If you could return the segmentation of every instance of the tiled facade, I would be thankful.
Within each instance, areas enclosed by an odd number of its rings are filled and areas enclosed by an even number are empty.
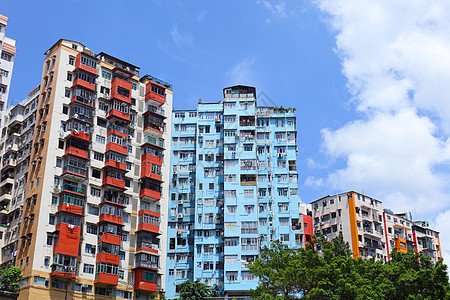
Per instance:
[[[442,257],[438,232],[429,228],[428,223],[420,221],[413,222],[408,214],[395,214],[389,210],[382,207],[382,202],[371,197],[351,191],[333,196],[327,196],[312,202],[311,206],[314,229],[314,233],[321,232],[327,239],[331,240],[342,231],[345,240],[349,242],[354,258],[362,257],[367,258],[373,257],[377,260],[389,261],[391,252],[394,248],[401,252],[406,252],[412,248],[430,257],[435,262]]]
[[[255,87],[233,86],[223,90],[224,100],[217,103],[199,103],[196,110],[174,110],[172,118],[172,145],[168,239],[166,298],[175,298],[177,284],[187,279],[194,280],[199,279],[208,285],[216,284],[229,295],[242,295],[258,285],[258,279],[249,272],[248,265],[259,256],[261,247],[274,240],[281,240],[290,247],[300,247],[300,235],[296,154],[296,121],[293,110],[281,110],[271,107],[257,107]]]
[[[10,86],[16,52],[16,46],[15,48],[16,41],[10,38],[5,35],[6,30],[8,21],[8,17],[0,15],[0,125],[2,124],[4,112],[8,105],[8,97]]]
[[[46,52],[40,86],[30,98],[12,109],[2,138],[6,146],[2,151],[2,197],[7,210],[2,212],[3,236],[2,260],[4,264],[12,263],[22,268],[24,278],[20,283],[20,299],[34,299],[40,297],[47,299],[63,298],[67,295],[74,299],[103,296],[130,299],[156,299],[164,292],[167,218],[164,213],[167,209],[169,173],[172,93],[171,85],[148,75],[140,77],[138,67],[104,53],[95,54],[81,43],[61,39]],[[15,183],[15,176],[22,176],[23,180]]]

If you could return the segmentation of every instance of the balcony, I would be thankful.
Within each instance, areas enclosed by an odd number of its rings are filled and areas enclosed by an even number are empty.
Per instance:
[[[115,178],[106,176],[104,174],[103,182],[103,186],[110,186],[117,189],[124,190],[125,188],[125,181],[120,179]]]
[[[116,235],[107,233],[102,233],[99,238],[98,243],[107,243],[115,245],[121,245],[121,236]]]
[[[86,178],[87,174],[87,170],[76,167],[74,166],[68,165],[63,168],[63,174],[60,176],[70,178],[68,179],[78,180]]]
[[[148,188],[142,188],[140,192],[140,198],[149,198],[150,200],[154,200],[159,201],[161,197],[161,193],[158,191],[152,190]]]
[[[85,54],[80,52],[76,57],[75,64],[75,70],[81,69],[82,70],[92,74],[96,75],[97,72],[95,68],[92,67],[82,63],[81,61],[82,56],[86,56],[83,58],[89,57],[90,60],[92,60],[96,61],[97,59],[93,57],[88,56]]]
[[[85,196],[85,189],[83,188],[70,185],[64,185],[63,184],[61,193],[67,192],[79,195],[80,196]]]
[[[143,113],[145,114],[149,113],[157,117],[164,118],[162,119],[166,118],[165,113],[166,112],[162,109],[151,105],[148,105],[147,108],[147,112]]]
[[[128,154],[128,148],[129,147],[118,144],[117,144],[113,142],[109,142],[106,146],[106,152],[108,151],[112,151],[117,152],[121,154],[126,155]]]
[[[75,257],[78,257],[78,251],[79,247],[78,246],[80,241],[80,237],[81,227],[72,225],[65,223],[60,223],[56,225],[56,231],[59,231],[58,238],[58,242],[54,244],[53,254],[62,254]],[[76,245],[76,247],[73,246]]]
[[[84,150],[74,147],[67,147],[65,150],[65,155],[71,155],[79,157],[79,158],[88,159],[88,152]]]
[[[112,109],[108,112],[107,116],[108,120],[114,119],[118,119],[119,121],[128,122],[130,121],[130,117],[129,113],[122,112],[118,110],[114,109]]]
[[[69,138],[73,137],[81,140],[86,142],[90,142],[90,134],[85,133],[77,130],[72,129],[69,131],[65,133],[64,138]]]
[[[135,272],[134,285],[134,289],[137,291],[141,291],[154,292],[158,291],[158,285],[157,280],[159,275],[155,272],[153,276],[149,276],[147,273],[146,279],[150,278],[148,277],[152,277],[156,280],[155,281],[149,280],[144,280],[144,272],[150,272],[144,269],[136,269]]]
[[[58,207],[58,212],[65,212],[78,215],[83,215],[83,207],[75,205],[68,203],[61,203]]]
[[[119,265],[120,263],[120,256],[118,255],[114,255],[109,253],[103,252],[99,252],[96,257],[96,263],[101,262],[107,263],[115,265]]]
[[[71,99],[71,103],[78,103],[90,107],[88,108],[93,108],[93,101],[84,97],[78,95],[74,95]]]
[[[113,223],[118,225],[122,225],[123,223],[123,218],[121,217],[108,214],[101,214],[100,217],[100,222],[106,222]]]
[[[127,129],[128,128],[122,126],[118,126],[110,125],[109,127],[108,125],[108,130],[107,135],[113,134],[124,137],[128,138],[131,132],[131,130]]]
[[[111,87],[111,94],[112,98],[114,98],[118,100],[126,103],[131,104],[131,92],[132,86],[131,82],[126,81],[117,77],[112,80]]]
[[[155,105],[159,106],[164,104],[165,102],[165,87],[162,86],[153,82],[148,82],[146,86],[145,102],[150,101],[154,102]]]
[[[79,86],[92,91],[95,91],[95,84],[91,83],[88,82],[79,78],[76,78],[73,82],[73,86]]]
[[[117,285],[118,283],[118,275],[116,275],[105,273],[99,272],[98,274],[97,272],[94,282],[95,284],[100,283],[106,284],[109,285]]]
[[[76,268],[74,267],[67,266],[54,263],[51,266],[51,270],[52,270],[50,274],[51,277],[58,277],[71,278],[75,278],[76,276]]]
[[[150,242],[142,242],[137,244],[137,248],[136,252],[138,252],[143,251],[157,254],[159,250],[159,246]]]
[[[16,167],[17,161],[18,160],[14,158],[10,158],[8,159],[4,159],[2,166],[2,169],[5,169],[11,167]]]
[[[143,267],[148,268],[154,269],[158,269],[159,267],[158,263],[156,263],[146,260],[136,260],[135,268]]]
[[[125,163],[121,163],[121,162],[110,159],[105,162],[105,167],[110,167],[114,168],[127,172],[126,165]]]
[[[151,232],[157,234],[159,234],[159,225],[155,225],[144,223],[140,223],[138,226],[138,231],[146,231]]]
[[[151,146],[156,146],[158,148],[163,149],[164,145],[164,142],[162,140],[154,138],[155,137],[148,137],[147,142],[147,143],[153,145]]]

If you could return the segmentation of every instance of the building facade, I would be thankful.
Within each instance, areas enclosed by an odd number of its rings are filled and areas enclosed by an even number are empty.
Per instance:
[[[172,92],[171,85],[148,75],[140,77],[138,67],[102,52],[96,55],[81,43],[61,39],[46,52],[40,86],[30,103],[35,103],[34,112],[29,111],[20,119],[16,117],[8,121],[5,136],[7,142],[12,134],[19,139],[33,125],[32,136],[26,135],[28,143],[27,161],[17,174],[26,174],[22,183],[15,184],[2,168],[2,185],[12,185],[20,195],[13,206],[15,193],[10,203],[2,250],[3,263],[13,263],[22,269],[19,299],[59,299],[63,298],[80,299],[95,297],[134,299],[158,299],[164,290],[165,280],[164,275],[166,254],[167,200],[164,195],[168,195],[170,145]],[[13,236],[11,218],[15,220],[19,197],[23,204],[18,213],[20,226]],[[2,163],[8,164],[13,157],[3,150]],[[9,248],[13,243],[6,238],[16,238],[15,248]],[[16,106],[11,112],[21,108]],[[28,117],[33,112],[34,118]]]
[[[16,46],[15,48],[16,41],[6,36],[5,34],[8,21],[8,17],[0,15],[0,126],[3,119],[4,110],[7,108],[7,104],[11,80],[15,57],[16,51]]]
[[[4,117],[4,125],[2,131],[1,146],[2,144],[1,155],[2,164],[1,166],[0,191],[1,225],[0,229],[1,235],[0,243],[1,249],[0,256],[0,260],[3,266],[13,265],[15,262],[14,258],[17,254],[20,226],[26,186],[30,161],[31,149],[31,143],[33,138],[39,92],[41,87],[37,86],[21,103],[7,108]]]
[[[431,258],[435,262],[442,257],[438,232],[429,228],[428,223],[420,221],[412,221],[412,216],[405,213],[395,214],[388,209],[383,209],[382,202],[366,195],[351,191],[333,196],[326,196],[311,203],[314,228],[314,233],[322,233],[327,239],[332,240],[342,231],[344,238],[350,245],[354,258],[369,258],[373,257],[377,260],[389,261],[391,252],[394,248],[400,252],[406,252],[413,249]]]
[[[254,87],[235,86],[223,89],[224,100],[216,103],[199,103],[195,110],[174,110],[172,118],[172,145],[169,212],[166,297],[170,299],[177,296],[176,285],[186,280],[200,280],[209,286],[215,284],[229,296],[241,296],[258,285],[258,279],[249,272],[248,265],[257,258],[262,247],[277,239],[291,247],[300,247],[300,237],[298,191],[296,160],[296,120],[292,109],[285,110],[272,107],[259,107],[256,102],[256,91]]]

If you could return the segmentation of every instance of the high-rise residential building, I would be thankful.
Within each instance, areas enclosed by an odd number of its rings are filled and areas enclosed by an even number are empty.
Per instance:
[[[299,222],[298,175],[296,165],[297,148],[296,143],[296,120],[293,109],[258,106],[256,100],[256,88],[247,86],[234,86],[223,89],[223,101],[215,103],[199,103],[195,110],[174,110],[172,117],[172,149],[170,187],[166,292],[166,298],[177,297],[176,285],[186,280],[200,280],[208,285],[216,284],[229,296],[241,296],[258,285],[258,278],[251,274],[248,267],[259,255],[262,247],[277,239],[291,247],[299,247],[301,238]]]
[[[38,99],[40,88],[39,86],[30,93],[26,99],[14,106],[8,107],[5,112],[4,124],[1,135],[1,159],[2,163],[1,167],[0,190],[0,225],[0,245],[1,249],[0,254],[0,261],[4,266],[13,265],[17,252],[22,211],[24,200],[23,196],[25,192],[32,148],[31,147],[34,131]]]
[[[354,258],[362,257],[367,258],[373,257],[377,260],[389,261],[390,253],[394,248],[400,252],[406,252],[413,249],[431,258],[435,262],[442,257],[438,232],[429,228],[428,223],[423,221],[413,221],[410,214],[403,213],[395,214],[390,209],[383,209],[382,202],[366,195],[351,191],[346,193],[321,198],[311,203],[314,228],[314,233],[322,233],[327,239],[332,240],[342,231],[344,238],[350,245]]]
[[[8,21],[8,17],[4,16],[0,14],[0,126],[2,122],[4,110],[6,109],[13,68],[16,51],[16,46],[15,48],[16,41],[8,37],[6,37],[5,33]]]
[[[148,75],[140,77],[138,67],[102,52],[96,55],[81,43],[62,39],[53,45],[45,54],[40,87],[22,104],[10,109],[3,133],[2,165],[0,186],[5,208],[2,212],[3,239],[2,264],[14,263],[22,269],[23,278],[20,282],[19,299],[81,299],[105,296],[128,299],[158,299],[165,288],[166,233],[167,223],[166,217],[168,194],[172,99],[172,85]]]

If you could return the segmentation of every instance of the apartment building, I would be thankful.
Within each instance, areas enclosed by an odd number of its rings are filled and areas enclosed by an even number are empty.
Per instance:
[[[89,298],[158,299],[165,288],[166,233],[167,223],[166,217],[169,174],[169,159],[171,127],[172,85],[148,75],[139,76],[139,67],[102,52],[97,55],[81,43],[62,39],[46,50],[40,86],[30,99],[12,109],[3,138],[8,142],[14,135],[20,141],[11,144],[18,156],[8,154],[8,143],[3,151],[1,187],[9,185],[13,194],[9,198],[9,212],[1,219],[8,222],[3,236],[2,260],[4,264],[11,262],[22,269],[23,278],[20,282],[19,299],[82,299]],[[15,177],[24,174],[23,181],[14,182],[5,168],[14,168],[13,158],[23,160],[23,166],[15,168]],[[21,146],[20,138],[26,134],[26,150],[19,158]],[[14,115],[15,110],[21,110],[23,116]],[[14,230],[20,221],[20,229]],[[16,210],[19,216],[16,221]]]
[[[362,257],[367,258],[373,257],[377,260],[389,261],[390,253],[394,248],[398,251],[403,252],[414,249],[430,257],[435,262],[442,257],[441,252],[438,232],[429,228],[427,222],[413,222],[411,215],[405,213],[395,214],[390,209],[383,209],[381,201],[360,193],[352,191],[332,196],[327,196],[312,202],[312,215],[314,226],[314,233],[320,232],[329,240],[334,239],[342,231],[345,240],[349,242],[354,258]]]
[[[14,265],[18,247],[19,231],[24,200],[23,196],[26,186],[30,161],[31,149],[31,142],[33,138],[38,99],[40,88],[39,86],[29,93],[28,97],[15,106],[10,106],[5,110],[4,121],[1,137],[1,154],[0,201],[0,245],[1,249],[0,254],[0,261],[3,266]]]
[[[216,103],[199,103],[195,110],[174,110],[172,117],[172,146],[169,209],[166,297],[170,299],[177,296],[176,285],[186,280],[200,280],[208,285],[217,285],[229,296],[243,296],[258,285],[258,278],[249,272],[248,265],[257,258],[262,247],[277,239],[291,247],[300,247],[298,190],[296,160],[296,120],[293,110],[258,106],[256,100],[256,88],[247,86],[234,86],[223,89],[223,100]]]
[[[15,48],[16,41],[6,36],[5,34],[8,21],[8,17],[4,16],[0,14],[0,126],[2,123],[4,110],[6,109],[7,105],[9,91],[14,63],[15,56],[16,52],[16,46]]]

